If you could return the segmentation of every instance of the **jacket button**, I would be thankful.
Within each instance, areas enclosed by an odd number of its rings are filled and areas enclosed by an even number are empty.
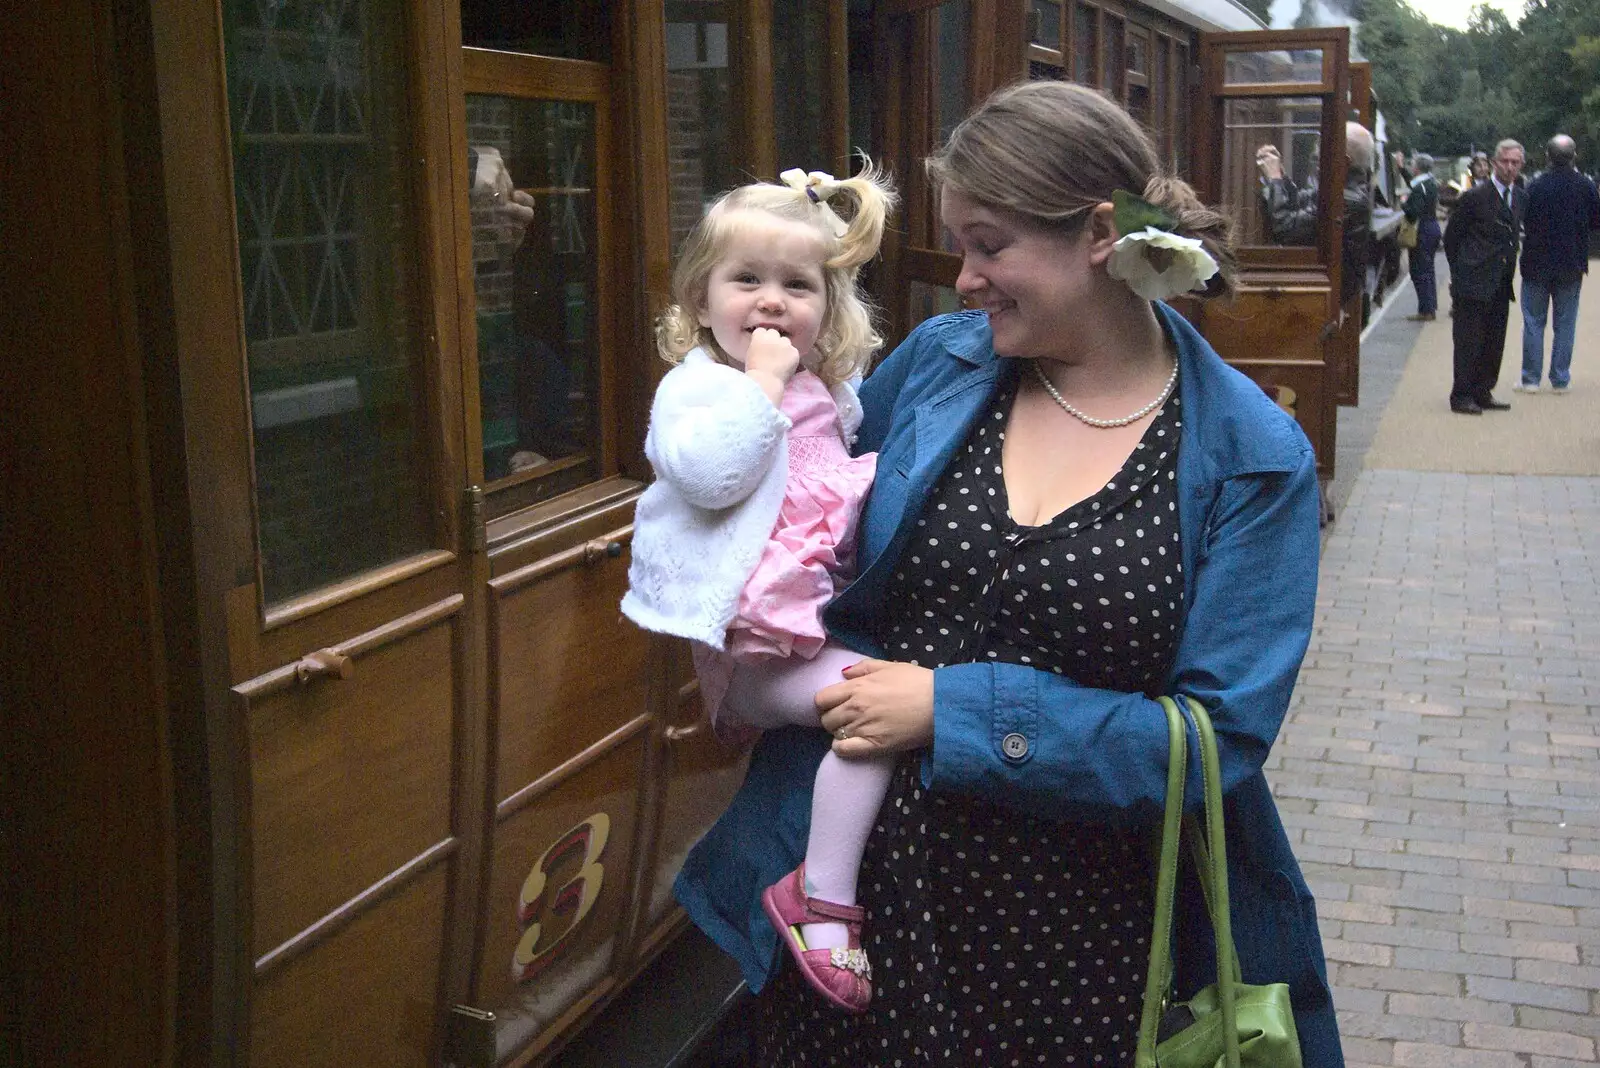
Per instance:
[[[1001,748],[1004,755],[1010,760],[1019,761],[1027,756],[1029,749],[1029,743],[1024,735],[1015,732],[1007,734],[1002,740]]]

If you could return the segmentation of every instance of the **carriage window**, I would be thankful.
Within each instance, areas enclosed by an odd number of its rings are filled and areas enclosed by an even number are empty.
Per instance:
[[[1125,101],[1127,64],[1124,49],[1124,21],[1120,17],[1104,15],[1104,43],[1105,47],[1101,88],[1118,101]]]
[[[1295,83],[1320,84],[1323,80],[1323,53],[1321,49],[1245,52],[1229,52],[1226,56],[1223,81],[1228,85],[1241,85]]]
[[[564,489],[594,478],[598,456],[597,219],[595,169],[595,105],[587,103],[468,93],[466,100],[468,138],[475,154],[491,150],[499,154],[516,187],[514,209],[481,191],[471,197],[474,277],[485,478],[492,481],[530,470],[556,479]]]
[[[1177,173],[1185,175],[1189,173],[1190,141],[1190,111],[1191,103],[1188,92],[1189,80],[1189,51],[1186,45],[1174,41],[1172,74],[1173,90],[1173,152]]]
[[[970,16],[968,0],[947,0],[938,10],[938,92],[935,104],[937,111],[937,144],[942,145],[968,110],[970,99],[967,46]]]
[[[406,161],[412,156],[401,20],[377,17],[361,2],[338,6],[227,4],[224,28],[253,439],[262,580],[266,602],[275,603],[421,550],[430,537],[425,508],[421,341],[425,333],[412,238],[422,211]]]
[[[908,312],[908,325],[914,325],[934,316],[962,310],[963,305],[958,292],[952,287],[911,280],[907,290]]]
[[[1097,67],[1095,60],[1099,48],[1098,31],[1099,26],[1098,9],[1080,2],[1075,9],[1075,16],[1073,48],[1074,55],[1073,70],[1073,80],[1083,85],[1095,85],[1097,78]]]
[[[1031,0],[1030,15],[1030,38],[1032,43],[1048,49],[1057,50],[1061,49],[1061,25],[1062,5],[1060,0]]]
[[[460,0],[462,42],[465,46],[609,63],[609,4],[604,0],[543,0],[539,3],[528,3],[524,0]]]
[[[828,5],[809,0],[774,0],[772,7],[773,107],[776,126],[776,145],[779,170],[795,166],[805,170],[833,170],[837,162],[827,157],[826,139],[828,88],[831,60],[828,37]]]
[[[1269,219],[1264,209],[1263,186],[1256,163],[1256,151],[1268,144],[1278,149],[1285,176],[1293,182],[1298,197],[1290,208],[1295,212],[1312,212],[1316,203],[1322,120],[1321,98],[1253,97],[1226,100],[1224,111],[1224,134],[1222,158],[1222,187],[1224,204],[1241,225],[1242,245],[1314,245],[1314,226],[1294,225],[1283,218]]]
[[[667,93],[671,239],[675,252],[714,196],[746,179],[736,167],[731,124],[734,117],[729,64],[729,28],[726,19],[712,21],[723,8],[721,4],[710,5],[690,0],[667,0],[666,9]]]

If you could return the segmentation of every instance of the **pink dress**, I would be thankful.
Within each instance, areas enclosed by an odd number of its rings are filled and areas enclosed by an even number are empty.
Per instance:
[[[876,453],[851,458],[842,434],[837,405],[825,384],[810,371],[798,371],[785,389],[780,407],[793,423],[788,435],[788,474],[775,528],[740,596],[736,617],[729,627],[725,652],[694,642],[694,660],[708,714],[715,725],[736,663],[793,656],[814,659],[826,640],[821,611],[853,575],[857,520],[875,473]]]

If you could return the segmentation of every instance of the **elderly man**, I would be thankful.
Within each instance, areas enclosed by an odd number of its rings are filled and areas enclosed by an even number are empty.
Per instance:
[[[1499,376],[1510,304],[1515,300],[1512,281],[1515,272],[1520,229],[1527,204],[1527,192],[1516,184],[1524,163],[1524,151],[1520,143],[1507,138],[1497,145],[1490,180],[1463,192],[1452,211],[1443,241],[1451,272],[1453,310],[1454,378],[1450,399],[1451,412],[1473,415],[1510,408],[1490,393]]]
[[[1600,228],[1600,197],[1593,182],[1576,169],[1577,146],[1571,136],[1556,134],[1546,145],[1549,169],[1528,187],[1521,263],[1523,331],[1522,369],[1518,392],[1537,393],[1543,371],[1543,346],[1547,316],[1553,304],[1554,318],[1549,377],[1553,393],[1564,396],[1569,386],[1580,290],[1588,266],[1590,230]]]

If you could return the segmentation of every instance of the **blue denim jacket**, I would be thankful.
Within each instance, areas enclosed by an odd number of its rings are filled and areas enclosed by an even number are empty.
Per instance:
[[[1182,317],[1158,303],[1159,318],[1178,349],[1183,428],[1177,478],[1185,592],[1185,620],[1166,690],[1196,697],[1211,711],[1217,731],[1225,802],[1233,929],[1246,983],[1289,982],[1307,1068],[1340,1068],[1343,1064],[1313,903],[1260,769],[1280,728],[1313,622],[1318,551],[1318,487],[1312,449],[1296,423],[1247,378],[1228,366]],[[1021,665],[974,662],[935,671],[934,743],[922,761],[922,779],[930,789],[984,797],[1049,818],[1157,828],[1165,794],[1168,728],[1160,705],[1140,694],[1100,690]],[[859,529],[861,574],[827,611],[832,636],[867,655],[883,655],[874,637],[890,575],[933,487],[991,399],[1004,370],[982,313],[957,313],[923,322],[868,379],[861,393],[865,416],[857,447],[879,452],[877,478]],[[695,923],[739,961],[752,990],[760,990],[778,967],[778,941],[760,906],[759,891],[795,867],[804,855],[814,772],[831,739],[822,731],[789,728],[766,735],[756,747],[745,784],[725,814],[690,853],[674,890]],[[1214,980],[1214,947],[1197,884],[1187,876],[1179,889],[1176,952],[1179,998]],[[1013,758],[1000,745],[1012,733],[1027,739],[1026,751]],[[1199,762],[1191,762],[1186,798],[1201,798]]]

